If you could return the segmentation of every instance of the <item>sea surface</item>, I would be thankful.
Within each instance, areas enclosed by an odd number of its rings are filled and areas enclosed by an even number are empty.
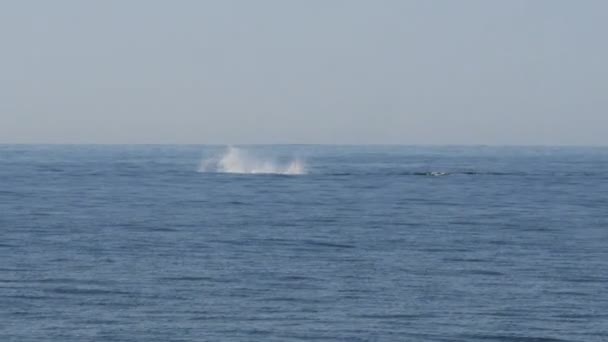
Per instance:
[[[443,341],[608,342],[608,148],[525,147],[317,146],[94,146],[0,145],[0,342],[75,341]]]

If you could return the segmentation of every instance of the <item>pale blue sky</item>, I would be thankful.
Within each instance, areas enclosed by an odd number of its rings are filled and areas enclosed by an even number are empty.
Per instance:
[[[293,0],[192,1],[106,0],[1,1],[0,7],[0,143],[199,143],[474,144],[608,145],[608,1],[426,0],[415,1]]]

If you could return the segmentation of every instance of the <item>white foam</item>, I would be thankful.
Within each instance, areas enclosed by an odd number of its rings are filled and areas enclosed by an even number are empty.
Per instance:
[[[199,167],[199,172],[227,173],[244,174],[272,174],[295,175],[301,175],[306,173],[304,162],[298,159],[294,159],[287,163],[278,163],[273,160],[256,158],[245,151],[241,149],[233,147],[229,147],[222,156],[203,160]]]

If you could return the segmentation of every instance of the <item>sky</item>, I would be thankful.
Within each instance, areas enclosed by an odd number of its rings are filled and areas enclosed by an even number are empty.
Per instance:
[[[416,0],[212,0],[115,0],[93,1],[72,0],[0,1],[0,143],[189,144],[359,144],[608,145],[608,19],[608,0],[572,0]]]

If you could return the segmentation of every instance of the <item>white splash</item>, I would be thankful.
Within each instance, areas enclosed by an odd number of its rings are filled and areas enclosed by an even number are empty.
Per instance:
[[[199,172],[225,173],[248,174],[271,174],[294,175],[301,175],[306,173],[304,164],[301,160],[296,159],[284,164],[278,163],[273,160],[264,160],[251,156],[245,151],[241,149],[233,147],[228,147],[227,151],[220,158],[212,158],[203,160],[200,165]]]

